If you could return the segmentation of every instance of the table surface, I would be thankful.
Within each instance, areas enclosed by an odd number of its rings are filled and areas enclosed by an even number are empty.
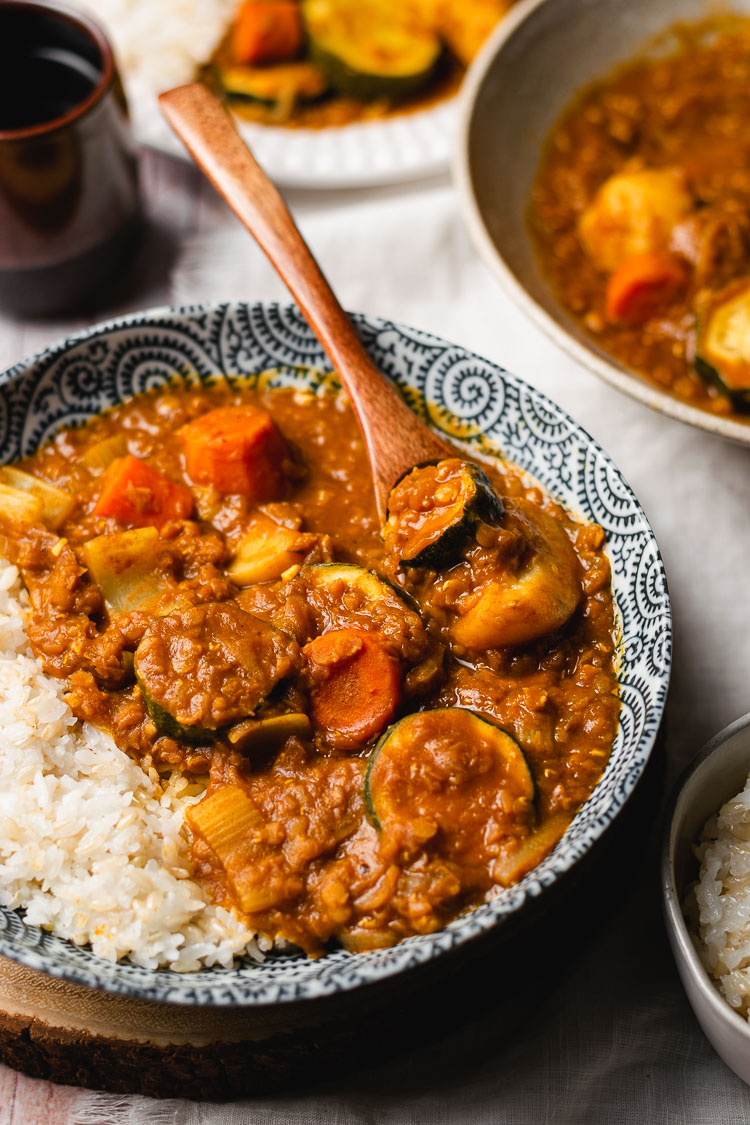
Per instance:
[[[303,1090],[223,1107],[119,1098],[33,1081],[0,1066],[0,1125],[131,1125],[166,1122],[182,1125],[393,1123],[400,1125],[567,1122],[666,1125],[722,1125],[749,1119],[750,1090],[725,1067],[705,1040],[683,996],[667,946],[658,903],[658,820],[642,824],[646,850],[620,898],[599,918],[590,910],[581,948],[551,981],[541,973],[528,992],[533,1011],[514,1023],[504,1005],[485,1012],[409,1055]],[[750,616],[747,583],[750,536],[746,484],[750,451],[662,417],[601,383],[560,352],[504,297],[468,242],[450,181],[444,177],[398,188],[346,193],[289,192],[287,199],[346,307],[397,319],[448,338],[509,368],[551,396],[588,429],[617,462],[647,511],[663,552],[670,583],[675,625],[674,667],[667,713],[666,774],[668,783],[709,737],[749,708]],[[191,166],[149,151],[142,160],[142,184],[150,224],[134,263],[98,308],[74,320],[14,321],[0,317],[0,370],[81,326],[126,311],[165,303],[225,299],[285,299],[285,292],[258,250]]]

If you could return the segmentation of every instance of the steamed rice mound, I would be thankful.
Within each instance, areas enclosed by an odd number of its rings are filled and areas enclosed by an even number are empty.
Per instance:
[[[716,816],[711,818],[705,826],[696,849],[700,865],[700,876],[691,893],[696,909],[697,949],[703,963],[730,1004],[746,1018],[750,1018],[750,777],[743,791],[724,805]]]
[[[156,771],[145,772],[97,728],[76,720],[63,697],[63,683],[46,675],[31,653],[24,628],[27,599],[15,567],[0,564],[0,906],[24,909],[26,922],[49,930],[80,945],[89,944],[96,955],[113,962],[125,957],[145,968],[168,967],[182,972],[215,965],[230,968],[243,953],[260,959],[262,944],[232,913],[210,903],[201,887],[193,880],[183,822],[185,809],[198,798],[183,777],[163,785]]]
[[[237,0],[119,0],[81,0],[80,6],[87,10],[111,38],[119,65],[128,82],[133,84],[139,92],[156,93],[192,79],[198,67],[209,59],[230,24],[237,5]]]

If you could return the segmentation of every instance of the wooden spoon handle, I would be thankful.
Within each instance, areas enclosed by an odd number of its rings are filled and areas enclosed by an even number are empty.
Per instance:
[[[159,98],[164,115],[202,170],[261,247],[291,293],[337,371],[353,404],[370,459],[379,514],[384,520],[388,493],[398,478],[415,465],[431,459],[455,455],[414,414],[374,365],[294,222],[279,192],[253,157],[220,101],[202,83],[193,83],[163,93]]]

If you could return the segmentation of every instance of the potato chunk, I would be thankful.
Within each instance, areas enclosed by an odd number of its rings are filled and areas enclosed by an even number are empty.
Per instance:
[[[262,515],[258,515],[247,532],[238,543],[233,560],[227,572],[229,576],[238,586],[245,587],[255,583],[273,581],[279,578],[291,567],[301,563],[304,556],[317,542],[318,537],[313,534],[301,532],[281,525]]]
[[[528,549],[519,570],[502,570],[478,591],[470,593],[451,629],[454,640],[469,649],[485,649],[525,644],[562,627],[575,611],[582,597],[581,572],[579,560],[562,524],[527,501],[517,500],[514,505],[516,519],[520,524],[528,541]]]
[[[612,272],[627,258],[668,247],[673,227],[694,207],[683,172],[676,169],[648,169],[616,174],[605,181],[579,219],[578,232],[582,247],[602,271]]]

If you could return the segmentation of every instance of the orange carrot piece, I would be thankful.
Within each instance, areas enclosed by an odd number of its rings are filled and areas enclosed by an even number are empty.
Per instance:
[[[233,27],[231,41],[232,55],[237,62],[246,64],[278,62],[295,58],[302,48],[303,36],[302,22],[299,5],[295,0],[246,0],[240,6]]]
[[[221,494],[241,494],[256,502],[279,500],[284,494],[285,482],[283,463],[289,455],[285,441],[272,418],[266,411],[252,406],[218,407],[196,418],[177,432],[183,444],[187,471],[193,483],[213,486]]]
[[[308,678],[311,686],[311,716],[316,726],[327,735],[343,735],[349,746],[360,744],[382,730],[393,717],[401,699],[401,669],[376,636],[349,627],[322,634],[301,649],[307,663]]]
[[[605,302],[605,315],[611,322],[634,326],[642,324],[670,304],[687,287],[689,280],[689,270],[684,260],[675,254],[663,251],[654,251],[628,257],[611,276],[607,286]]]
[[[189,518],[193,511],[194,501],[191,492],[184,486],[170,480],[159,471],[131,454],[112,462],[104,474],[102,480],[102,489],[93,510],[93,514],[114,519],[124,526],[133,527],[155,526],[159,528],[171,520]]]

